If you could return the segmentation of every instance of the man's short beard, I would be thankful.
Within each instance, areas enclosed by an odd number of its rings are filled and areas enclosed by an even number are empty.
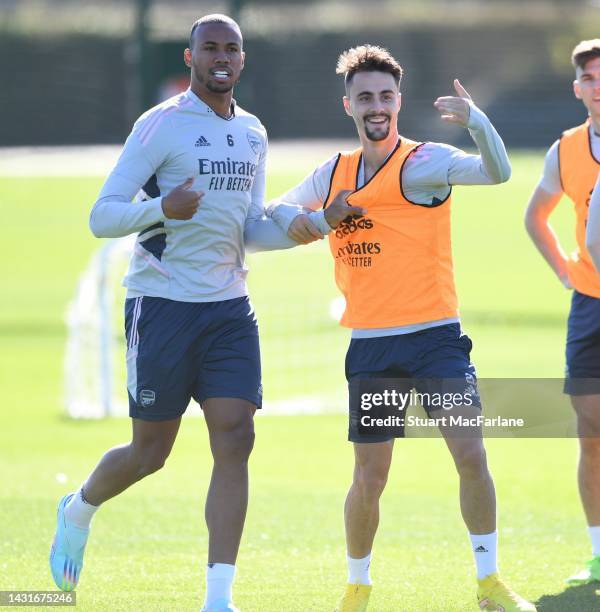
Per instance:
[[[199,72],[194,69],[194,74],[197,82],[205,85],[208,90],[214,93],[227,93],[233,90],[234,86],[238,83],[237,79],[233,84],[224,84],[222,85],[214,82],[209,79],[205,80]]]
[[[220,85],[209,80],[205,83],[208,90],[214,93],[226,93],[230,91],[234,88],[234,84],[228,85],[230,84],[226,84]]]
[[[384,140],[389,136],[390,130],[390,125],[388,124],[387,130],[383,133],[379,133],[371,132],[368,126],[365,124],[365,133],[368,139],[372,141],[380,141]]]

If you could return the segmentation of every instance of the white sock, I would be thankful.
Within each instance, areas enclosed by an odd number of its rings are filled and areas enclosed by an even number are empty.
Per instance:
[[[357,584],[370,585],[372,584],[369,571],[371,559],[371,553],[365,557],[360,559],[355,559],[347,555],[348,573],[348,584]]]
[[[99,506],[95,506],[88,503],[83,496],[82,488],[80,488],[73,496],[67,504],[65,508],[65,517],[70,522],[81,528],[89,528],[91,520],[96,511],[98,510]]]
[[[492,533],[480,535],[469,534],[471,540],[473,552],[477,569],[477,578],[480,580],[493,573],[497,572],[497,530]]]
[[[232,601],[232,585],[235,573],[235,565],[219,563],[212,563],[207,565],[206,574],[206,589],[205,606],[207,607],[212,604],[215,600],[224,599],[228,601]]]
[[[598,526],[594,526],[588,527],[588,529],[592,545],[592,555],[595,557],[600,556],[600,525]]]

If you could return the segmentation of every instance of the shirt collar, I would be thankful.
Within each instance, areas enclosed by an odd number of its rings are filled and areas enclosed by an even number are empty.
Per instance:
[[[223,119],[224,120],[230,120],[235,117],[236,105],[236,100],[232,98],[230,110],[231,113],[229,117],[224,117],[216,112],[193,92],[189,87],[186,92],[187,97],[193,101],[196,105],[200,107],[201,111],[205,114],[215,116]]]

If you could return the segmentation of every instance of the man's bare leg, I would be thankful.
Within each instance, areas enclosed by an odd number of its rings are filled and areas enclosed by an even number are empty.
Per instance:
[[[477,597],[481,609],[503,609],[535,612],[535,606],[520,596],[498,577],[497,556],[496,507],[495,487],[488,467],[481,428],[471,428],[467,435],[453,427],[440,427],[453,458],[460,480],[460,506],[463,519],[468,529],[476,565],[478,582]],[[479,410],[464,416],[473,416],[479,413]]]
[[[77,493],[64,496],[59,503],[57,515],[57,528],[51,549],[49,562],[54,581],[60,589],[70,591],[77,586],[83,566],[84,553],[89,533],[90,521],[101,503],[117,495],[137,481],[162,467],[171,450],[179,428],[180,418],[155,423],[132,418],[132,441],[128,444],[116,447],[107,452],[82,487]]]
[[[463,438],[450,436],[445,436],[445,440],[452,456],[459,476],[459,491],[461,514],[470,534],[487,534],[496,531],[496,501],[494,484],[487,465],[487,460],[482,438],[475,437]]]
[[[392,458],[393,448],[393,440],[385,442],[377,443],[354,443],[355,462],[353,480],[346,499],[344,510],[347,550],[350,566],[352,561],[366,558],[370,555],[379,522],[379,499],[386,485]]]
[[[585,395],[583,396],[571,396],[572,405],[577,415],[578,430],[580,446],[580,452],[578,468],[578,483],[582,503],[589,527],[600,526],[600,395]]]
[[[245,520],[248,502],[248,460],[254,444],[254,426],[253,417],[256,407],[250,402],[235,398],[211,398],[204,401],[202,405],[209,432],[211,450],[214,463],[205,509],[205,516],[209,534],[209,543],[207,577],[207,589],[205,603],[207,608],[216,601],[224,600],[231,601],[231,593],[236,561]]]
[[[580,450],[578,469],[578,481],[580,496],[588,526],[588,531],[592,547],[592,559],[584,569],[569,577],[567,583],[573,585],[583,584],[595,581],[600,581],[600,394],[592,395],[571,395],[571,401],[577,416],[577,420]]]
[[[120,493],[139,480],[163,467],[165,462],[171,451],[179,429],[181,417],[172,420],[162,421],[148,421],[132,418],[132,439],[130,443],[115,447],[107,451],[83,485],[83,492],[86,502],[92,505],[97,506]]]
[[[481,427],[473,427],[468,432],[452,426],[443,426],[440,430],[454,461],[459,477],[459,494],[461,514],[468,530],[477,569],[477,578],[481,580],[490,575],[497,573],[496,501],[494,484],[488,466]],[[470,417],[478,415],[480,410],[473,409],[473,414],[468,412],[462,416]]]

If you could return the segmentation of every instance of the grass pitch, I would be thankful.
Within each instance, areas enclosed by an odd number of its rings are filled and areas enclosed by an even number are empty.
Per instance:
[[[0,178],[4,255],[1,260],[4,298],[0,303],[0,372],[4,414],[0,435],[0,546],[0,590],[53,589],[47,563],[57,498],[78,486],[106,448],[129,439],[128,419],[81,422],[64,417],[62,405],[62,365],[65,337],[64,312],[79,273],[98,244],[87,229],[87,215],[102,180],[87,178]],[[345,440],[346,421],[343,415],[273,417],[263,412],[257,420],[257,443],[251,462],[251,501],[238,567],[235,600],[245,612],[332,610],[346,583],[342,506],[351,475],[352,448]],[[513,154],[514,177],[505,186],[455,188],[453,206],[455,263],[464,327],[474,341],[473,357],[481,377],[561,377],[568,294],[553,277],[526,237],[522,221],[524,207],[543,165],[541,154]],[[201,513],[211,467],[205,427],[201,419],[187,419],[166,468],[108,503],[95,518],[77,603],[81,610],[198,610],[201,604],[207,536]],[[431,440],[398,440],[390,481],[382,501],[382,519],[375,547],[372,572],[375,580],[371,611],[476,611],[472,558],[458,508],[456,475],[442,442]],[[594,586],[564,589],[562,580],[589,557],[589,545],[575,485],[576,440],[488,440],[487,447],[499,499],[500,566],[505,578],[544,612],[589,612],[600,609]],[[336,293],[326,243],[282,253],[257,254],[250,257],[252,296],[261,322],[266,400],[321,396],[343,405],[343,359],[348,334],[336,326],[327,310]],[[553,219],[567,245],[573,245],[570,204],[565,200]],[[277,195],[301,178],[305,168],[296,173],[270,176],[270,195]]]

